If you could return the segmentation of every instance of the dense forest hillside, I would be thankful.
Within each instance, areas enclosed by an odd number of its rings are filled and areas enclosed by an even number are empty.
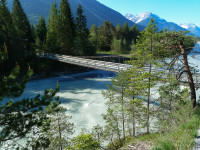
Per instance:
[[[99,26],[106,20],[106,21],[110,21],[115,25],[119,24],[117,23],[123,24],[127,21],[130,26],[134,26],[134,23],[125,18],[125,17],[116,11],[100,3],[96,0],[69,0],[69,4],[70,3],[73,15],[75,16],[77,7],[78,7],[79,2],[83,7],[83,9],[87,18],[88,26],[89,27],[91,27],[92,24]],[[41,15],[45,17],[45,19],[47,19],[49,14],[51,3],[54,1],[52,0],[21,0],[22,7],[23,7],[25,11],[31,22],[31,23],[36,24],[39,19],[39,18]],[[12,8],[12,4],[13,0],[8,0],[8,5],[10,9]],[[137,25],[137,26],[140,30],[143,29],[143,26]],[[58,4],[60,1],[61,0],[57,0]]]

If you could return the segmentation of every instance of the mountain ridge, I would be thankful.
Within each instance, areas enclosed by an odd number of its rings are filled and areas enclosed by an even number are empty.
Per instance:
[[[143,12],[143,13],[135,15],[132,15],[129,13],[125,15],[126,18],[134,22],[139,25],[147,27],[145,26],[147,26],[149,22],[152,17],[156,20],[158,28],[159,28],[159,32],[160,31],[164,29],[167,29],[171,31],[175,30],[178,31],[187,31],[186,29],[181,27],[177,24],[173,22],[168,22],[164,19],[155,14],[154,14],[150,12]]]
[[[196,25],[193,23],[183,23],[178,25],[182,26],[181,27],[186,29],[192,33],[193,34],[199,37],[200,37],[200,27]]]
[[[70,4],[73,16],[75,17],[76,15],[76,10],[78,6],[79,2],[82,6],[84,11],[84,13],[86,16],[88,24],[88,27],[91,27],[92,24],[96,24],[98,26],[102,25],[103,21],[107,21],[111,22],[116,26],[119,22],[122,26],[127,21],[130,26],[134,26],[136,24],[134,23],[123,16],[123,15],[116,11],[102,4],[96,0],[68,0]],[[21,3],[23,8],[27,15],[30,20],[31,23],[36,24],[39,19],[39,18],[41,15],[45,17],[46,20],[48,20],[48,16],[50,11],[51,3],[55,0],[20,0]],[[12,9],[12,4],[13,0],[7,0],[9,8]],[[140,29],[138,30],[143,30],[144,28],[143,26],[139,25],[136,26]],[[56,0],[58,4],[60,1],[60,0]]]

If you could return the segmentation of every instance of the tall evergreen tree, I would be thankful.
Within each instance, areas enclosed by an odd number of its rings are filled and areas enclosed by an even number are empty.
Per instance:
[[[37,25],[36,26],[36,32],[35,30],[36,34],[36,38],[37,37],[41,40],[39,41],[45,42],[47,31],[47,29],[45,19],[42,15],[39,20]]]
[[[118,39],[122,39],[123,37],[123,29],[121,25],[119,23],[116,27],[116,38]]]
[[[101,42],[101,50],[105,50],[106,51],[111,50],[111,45],[113,37],[111,32],[110,23],[106,21],[105,20],[102,26],[101,26],[99,31]]]
[[[48,122],[49,119],[45,113],[44,108],[50,104],[52,104],[52,107],[56,107],[58,104],[57,102],[58,98],[55,99],[54,97],[59,88],[55,90],[47,90],[44,92],[44,96],[40,97],[38,94],[35,98],[29,98],[15,101],[15,98],[20,97],[23,92],[26,84],[33,73],[31,69],[29,68],[27,73],[22,80],[22,77],[19,83],[20,70],[19,66],[16,66],[9,76],[4,76],[0,81],[0,100],[1,104],[0,109],[0,145],[6,145],[7,142],[16,142],[16,140],[26,137],[27,134],[32,134],[33,128],[37,129],[37,135],[41,126],[46,125],[46,130],[49,127]],[[7,48],[4,44],[4,52],[0,54],[0,62],[5,61],[6,57]],[[28,137],[24,139],[24,143],[28,138]],[[52,102],[56,99],[56,103]],[[18,147],[17,149],[19,149],[19,145],[15,145]],[[7,150],[9,148],[7,144]],[[39,146],[38,143],[35,145]]]
[[[58,25],[58,40],[60,48],[60,50],[62,54],[73,54],[74,41],[75,33],[75,27],[71,10],[68,0],[61,0],[60,5],[59,15],[58,20],[59,24]]]
[[[158,73],[154,72],[152,72],[153,68],[156,69],[156,67],[160,64],[159,61],[159,55],[163,48],[163,45],[158,42],[161,40],[161,35],[163,34],[159,34],[157,31],[158,29],[157,24],[153,18],[152,17],[144,31],[142,31],[137,41],[137,50],[139,55],[138,59],[140,59],[140,61],[148,63],[148,71],[149,75],[147,78],[148,85],[147,88],[147,121],[146,125],[147,129],[147,133],[151,132],[150,131],[150,113],[151,115],[150,106],[151,89],[154,85],[155,87],[155,81],[158,75]]]
[[[94,24],[91,26],[89,38],[90,42],[91,43],[93,48],[96,50],[98,49],[98,29],[96,25]]]
[[[12,13],[12,17],[14,25],[19,36],[21,40],[28,40],[28,42],[29,44],[34,41],[31,29],[31,26],[27,16],[24,11],[19,0],[14,0],[13,4]]]
[[[130,38],[130,30],[127,22],[126,22],[123,27],[123,35],[124,37],[127,42],[131,42],[133,40],[131,39]]]
[[[135,44],[136,42],[136,40],[139,35],[140,32],[139,31],[136,25],[134,25],[134,26],[130,28],[130,38],[132,41],[133,44],[133,40]]]
[[[48,52],[53,52],[58,53],[59,48],[58,39],[58,10],[56,2],[54,1],[55,2],[51,4],[51,10],[48,22],[47,28],[48,28],[47,32],[46,43],[46,47]]]
[[[83,51],[82,54],[87,55],[92,55],[96,52],[92,51],[90,50],[92,50],[89,39],[89,29],[87,27],[87,22],[86,17],[83,13],[83,10],[81,5],[79,4],[78,8],[77,9],[77,17],[75,19],[76,29],[77,37],[80,42],[81,47],[80,47],[82,50]]]
[[[20,53],[20,48],[22,44],[22,42],[20,45],[20,42],[14,26],[13,23],[11,15],[9,10],[6,5],[6,0],[0,0],[0,47],[1,47],[6,43],[8,51],[8,60],[6,61],[4,61],[4,65],[0,68],[3,70],[0,72],[4,72],[7,71],[13,67],[14,67],[15,64],[19,57],[18,56]],[[5,68],[4,71],[2,68]]]

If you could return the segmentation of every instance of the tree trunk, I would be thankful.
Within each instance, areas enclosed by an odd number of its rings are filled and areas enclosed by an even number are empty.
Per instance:
[[[149,84],[148,87],[149,85],[148,89],[148,93],[147,106],[147,124],[146,122],[147,126],[147,133],[149,133],[149,116],[150,106],[150,102],[151,88],[151,80],[152,66],[151,60],[152,62],[151,58],[152,59],[150,56],[149,72],[149,79],[148,80]],[[152,34],[151,36],[151,54],[153,54],[153,48],[152,41],[153,43],[152,38]]]
[[[133,137],[137,136],[136,135],[135,126],[135,108],[134,95],[133,97],[133,104],[132,115],[133,119],[132,117],[133,121],[132,123],[133,127],[132,126],[133,129]]]
[[[62,144],[62,133],[60,125],[60,120],[58,112],[57,111],[58,123],[59,137],[60,141],[59,142],[60,146],[60,150],[62,150],[63,149]]]
[[[183,56],[184,65],[186,70],[185,71],[187,72],[187,76],[189,84],[191,95],[191,100],[192,108],[195,108],[196,106],[196,94],[195,85],[194,83],[192,74],[189,67],[188,60],[185,47],[182,41],[181,40],[179,44],[181,51],[181,52]]]
[[[149,84],[148,87],[149,85],[148,89],[148,93],[147,106],[147,133],[149,133],[149,116],[150,104],[150,100],[151,88],[151,84],[150,86],[151,82],[151,78],[150,76],[148,80]],[[152,67],[152,65],[150,61],[149,71],[149,75],[151,75]]]
[[[124,109],[124,92],[123,88],[125,87],[122,87],[122,118],[123,132],[123,138],[124,140],[126,135],[125,134],[125,122]]]

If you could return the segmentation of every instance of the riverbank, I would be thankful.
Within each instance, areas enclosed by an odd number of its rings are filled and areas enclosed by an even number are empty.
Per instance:
[[[81,73],[86,72],[88,72],[94,70],[94,69],[68,64],[53,60],[42,58],[37,57],[33,56],[29,56],[25,59],[27,59],[27,62],[32,70],[33,70],[34,74],[31,78],[30,80],[38,80],[53,77],[64,76]]]
[[[119,150],[151,150],[174,150],[178,149],[185,150],[189,150],[194,148],[196,139],[198,136],[198,130],[200,127],[200,108],[198,108],[191,114],[186,112],[186,114],[179,114],[180,116],[176,119],[179,119],[179,122],[177,126],[168,127],[170,128],[165,132],[153,133],[145,135],[143,135],[137,138],[130,138],[129,137],[127,141],[125,141],[124,146]],[[193,149],[196,150],[200,150],[198,149]]]

